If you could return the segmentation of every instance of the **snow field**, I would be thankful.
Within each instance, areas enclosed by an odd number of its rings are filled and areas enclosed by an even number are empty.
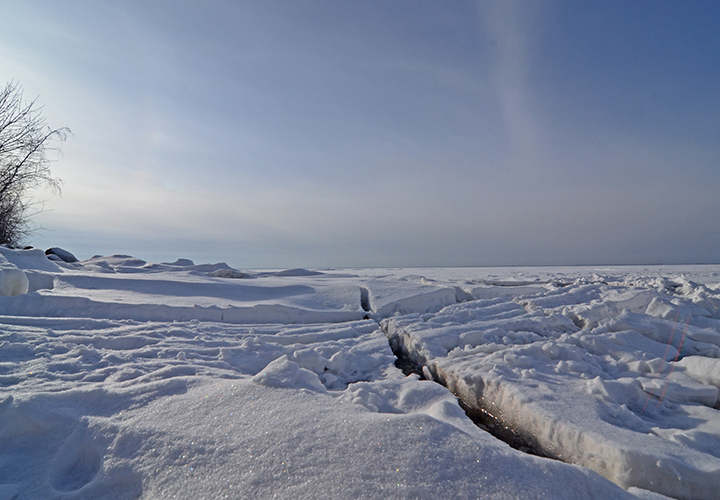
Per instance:
[[[148,323],[71,318],[2,318],[4,338],[0,352],[12,361],[12,380],[6,374],[1,381],[5,394],[0,405],[0,477],[5,478],[0,491],[10,498],[201,498],[205,496],[309,498],[527,498],[528,491],[538,498],[561,483],[572,485],[565,491],[553,493],[556,498],[626,498],[626,492],[586,470],[518,453],[478,429],[465,416],[454,397],[440,385],[403,376],[396,368],[386,339],[373,321],[317,326],[256,325],[244,326],[199,322]]]
[[[717,404],[718,268],[692,268],[693,282],[673,272],[626,271],[613,276],[592,274],[586,269],[484,269],[239,271],[222,264],[196,265],[186,259],[155,265],[129,256],[96,257],[75,264],[48,260],[41,251],[0,249],[8,267],[28,277],[28,293],[0,297],[0,499],[84,498],[498,498],[663,498],[656,491],[678,498],[704,498],[717,479]],[[489,405],[519,433],[570,464],[517,452],[471,423],[446,387],[399,372],[387,338],[470,405]]]

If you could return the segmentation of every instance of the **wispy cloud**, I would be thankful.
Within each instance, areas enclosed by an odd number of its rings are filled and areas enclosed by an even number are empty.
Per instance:
[[[535,63],[532,50],[533,36],[538,32],[536,24],[539,8],[539,4],[512,0],[501,0],[483,1],[475,1],[479,25],[485,42],[489,47],[491,65],[490,72],[498,103],[501,108],[504,128],[517,154],[515,161],[520,171],[532,171],[538,165],[538,143],[541,139],[540,128],[530,80],[531,69]]]

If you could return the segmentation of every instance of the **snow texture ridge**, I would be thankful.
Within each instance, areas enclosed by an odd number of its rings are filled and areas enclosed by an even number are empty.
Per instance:
[[[716,291],[686,281],[681,287],[659,287],[656,279],[630,285],[623,283],[579,283],[527,297],[487,299],[450,306],[433,315],[411,315],[384,320],[383,329],[394,344],[422,367],[427,376],[444,384],[468,406],[487,411],[517,431],[550,456],[593,469],[623,487],[639,487],[676,498],[711,499],[720,491],[720,420],[718,416],[718,376],[720,317]]]

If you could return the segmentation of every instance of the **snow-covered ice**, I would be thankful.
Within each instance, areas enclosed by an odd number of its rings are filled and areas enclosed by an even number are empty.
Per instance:
[[[591,468],[625,488],[638,487],[678,498],[716,498],[720,489],[720,415],[718,403],[720,340],[720,285],[694,283],[690,275],[676,275],[670,278],[650,273],[581,277],[573,282],[548,283],[527,295],[527,285],[520,285],[516,296],[510,293],[449,306],[436,313],[409,315],[385,319],[382,326],[394,343],[421,366],[427,375],[449,387],[467,406],[486,411],[521,434],[531,446],[559,459]]]
[[[127,256],[100,256],[76,263],[52,260],[38,250],[0,250],[0,499],[103,498],[570,498],[716,498],[720,487],[720,266],[629,268],[470,268],[466,269],[238,270],[223,264],[196,265],[185,259],[158,265]],[[468,407],[484,410],[522,437],[529,447],[560,460],[544,458],[515,450],[474,424],[461,408],[455,395]],[[437,382],[404,375],[396,366],[391,344]]]

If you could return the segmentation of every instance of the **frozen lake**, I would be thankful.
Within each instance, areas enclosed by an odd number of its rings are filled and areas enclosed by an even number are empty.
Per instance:
[[[196,265],[187,260],[155,265],[129,256],[105,256],[74,263],[48,259],[41,251],[0,249],[0,496],[0,500],[66,498],[500,498],[642,498],[715,499],[720,488],[720,266],[632,266],[521,268],[242,270],[219,264]],[[458,402],[510,430],[523,446],[548,458],[517,451],[473,423],[461,408]],[[406,376],[395,366],[398,354],[422,376]]]

